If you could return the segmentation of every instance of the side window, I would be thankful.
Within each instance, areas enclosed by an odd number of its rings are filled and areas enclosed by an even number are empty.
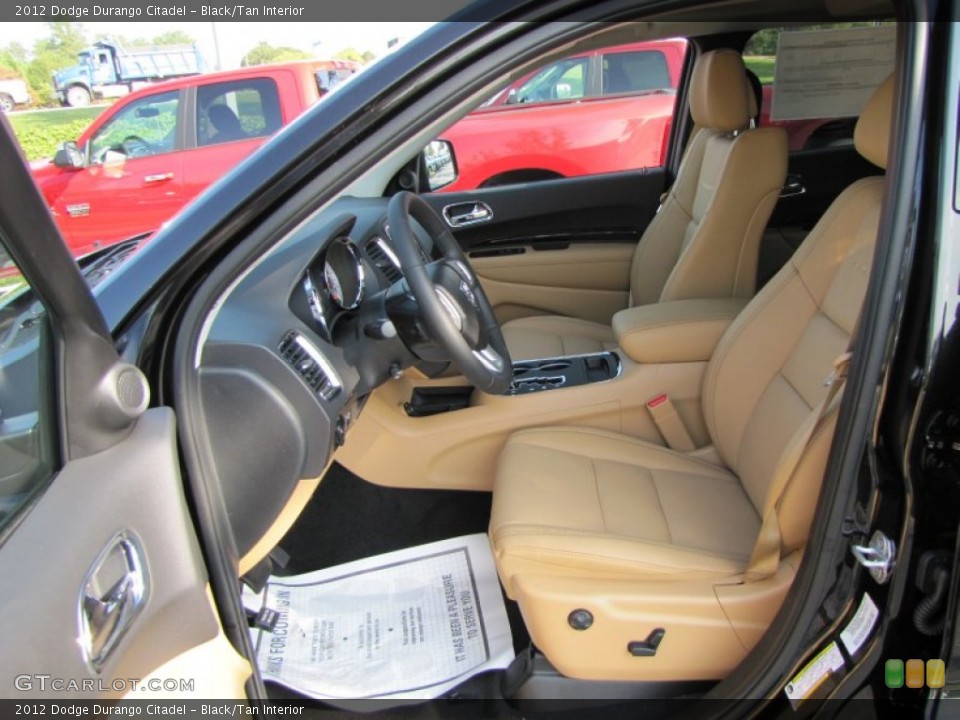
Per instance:
[[[456,177],[437,191],[451,192],[662,167],[669,141],[676,101],[675,78],[679,78],[689,44],[682,37],[607,47],[549,62],[527,76],[505,84],[505,88],[439,135],[447,167],[455,169]]]
[[[48,372],[52,364],[52,353],[48,333],[48,318],[44,309],[16,267],[9,259],[4,249],[0,246],[0,534],[34,494],[40,490],[53,473],[56,455],[50,431],[54,419],[51,380]],[[6,238],[0,236],[0,244],[5,246]]]
[[[274,81],[267,78],[254,78],[246,80],[200,86],[197,92],[197,144],[203,146],[268,136],[277,131],[283,125],[278,91]]]
[[[561,100],[574,100],[584,97],[587,91],[586,85],[590,58],[586,57],[561,60],[538,72],[531,78],[515,89],[511,89],[509,104],[545,102]]]
[[[603,56],[602,95],[645,92],[660,90],[672,90],[666,57],[663,52],[655,51],[608,53]]]
[[[857,116],[872,91],[894,67],[895,27],[889,24],[861,23],[844,23],[831,25],[765,29],[754,34],[746,44],[743,55],[746,68],[758,78],[762,93],[759,126],[777,126],[786,129],[790,151],[852,145]]]
[[[89,143],[89,162],[93,164],[150,156],[173,151],[175,147],[179,102],[179,91],[171,91],[142,98],[122,109],[92,137]]]

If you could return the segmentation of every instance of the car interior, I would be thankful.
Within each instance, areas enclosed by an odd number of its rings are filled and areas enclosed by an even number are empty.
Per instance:
[[[888,152],[897,94],[895,72],[872,91],[849,139],[790,152],[784,127],[756,126],[760,103],[741,56],[747,41],[770,22],[740,21],[611,23],[527,58],[420,127],[336,197],[313,208],[305,220],[276,233],[209,302],[194,357],[203,430],[198,447],[225,509],[237,558],[236,577],[248,586],[461,535],[486,532],[506,603],[516,660],[510,669],[472,679],[478,688],[510,698],[623,693],[632,697],[672,697],[702,692],[729,675],[759,642],[783,603],[803,560],[836,425],[845,371],[867,288],[883,203]],[[665,168],[446,193],[426,191],[423,146],[493,93],[549,62],[591,48],[681,35],[690,41]],[[453,229],[450,217],[483,206],[490,221]],[[290,692],[264,678],[274,698]]]

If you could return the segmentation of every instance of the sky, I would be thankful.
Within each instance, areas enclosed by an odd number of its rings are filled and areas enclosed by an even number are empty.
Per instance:
[[[377,57],[386,54],[388,41],[396,37],[402,42],[413,38],[432,24],[427,22],[248,22],[83,22],[82,26],[91,40],[99,33],[148,38],[170,31],[181,30],[193,36],[211,69],[216,65],[214,34],[215,26],[220,55],[221,69],[230,69],[238,67],[243,56],[261,41],[277,46],[291,46],[311,52],[318,57],[328,57],[340,50],[352,47],[360,51],[371,50]],[[16,23],[16,40],[29,50],[36,40],[47,36],[49,32],[44,23]]]

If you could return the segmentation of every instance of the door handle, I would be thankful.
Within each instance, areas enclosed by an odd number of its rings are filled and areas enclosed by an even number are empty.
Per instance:
[[[801,195],[807,192],[802,176],[795,174],[791,174],[786,176],[786,181],[781,191],[780,196],[781,198]]]
[[[174,179],[174,173],[169,172],[167,173],[152,174],[144,177],[144,184],[155,184],[165,182]]]
[[[132,532],[122,531],[113,537],[94,562],[85,579],[79,600],[80,642],[87,665],[98,674],[144,606],[149,593],[149,576],[140,541]]]
[[[459,228],[487,222],[493,220],[493,211],[486,203],[480,202],[472,202],[468,203],[461,203],[447,206],[443,208],[443,215],[450,227]]]

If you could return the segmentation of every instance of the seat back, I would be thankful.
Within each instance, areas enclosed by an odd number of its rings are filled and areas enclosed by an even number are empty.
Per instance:
[[[641,239],[632,263],[630,297],[631,306],[688,298],[749,297],[754,293],[760,239],[785,181],[787,165],[787,138],[782,128],[749,128],[756,107],[741,56],[733,50],[718,50],[703,54],[695,64],[690,89],[690,111],[697,128],[681,163],[677,178]]]
[[[213,104],[207,110],[207,115],[210,122],[216,132],[209,135],[209,142],[226,142],[241,139],[247,137],[237,116],[231,108],[223,104]]]
[[[746,308],[722,338],[707,369],[702,403],[708,430],[719,454],[738,476],[760,516],[776,501],[770,486],[787,445],[828,392],[824,382],[836,357],[845,351],[857,323],[867,287],[880,216],[885,177],[870,177],[854,183],[836,199],[792,258]],[[812,439],[780,500],[778,512],[784,553],[800,547],[806,540],[835,425],[835,408]],[[855,140],[858,151],[870,161],[885,169],[892,103],[892,78],[877,90],[858,122]]]

